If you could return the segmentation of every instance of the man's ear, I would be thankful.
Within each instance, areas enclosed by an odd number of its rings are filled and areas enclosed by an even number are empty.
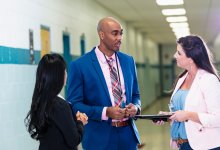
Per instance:
[[[100,31],[99,32],[99,36],[102,41],[104,38],[104,32]]]

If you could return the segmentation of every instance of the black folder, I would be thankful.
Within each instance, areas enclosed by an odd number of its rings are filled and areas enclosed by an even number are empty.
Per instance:
[[[145,119],[155,121],[153,122],[159,121],[163,121],[167,122],[169,117],[172,115],[164,115],[158,114],[156,115],[136,115],[135,114],[134,119]]]

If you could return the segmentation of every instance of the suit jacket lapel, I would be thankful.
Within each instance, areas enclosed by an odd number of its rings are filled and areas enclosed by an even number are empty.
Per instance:
[[[95,48],[93,48],[93,49],[90,54],[91,54],[92,64],[95,69],[95,70],[97,73],[99,78],[106,93],[111,103],[111,101],[109,93],[105,79],[99,63],[97,57],[95,53]]]

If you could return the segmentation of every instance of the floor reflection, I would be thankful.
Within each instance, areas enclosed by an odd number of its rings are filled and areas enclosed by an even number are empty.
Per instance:
[[[165,123],[165,124],[161,126],[155,125],[149,120],[142,119],[138,119],[136,122],[140,135],[142,143],[144,143],[145,144],[143,148],[140,149],[143,150],[171,150],[170,145],[169,147],[170,137],[170,127],[169,123]],[[168,109],[169,97],[166,97],[155,102],[143,112],[141,113],[144,114],[157,114],[160,110],[164,111],[168,111]]]

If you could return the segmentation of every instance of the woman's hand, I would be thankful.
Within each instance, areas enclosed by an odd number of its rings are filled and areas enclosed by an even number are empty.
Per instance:
[[[168,119],[170,119],[177,122],[181,122],[188,121],[189,112],[181,110],[174,112],[174,114]]]
[[[88,122],[88,118],[86,114],[84,113],[82,113],[78,111],[76,115],[77,120],[78,120],[82,121],[83,125],[86,125]]]
[[[163,125],[165,122],[162,120],[157,120],[153,121],[155,120],[151,121],[154,123],[152,124],[159,125]]]
[[[153,123],[157,125],[163,125],[165,122],[162,120],[153,120]],[[161,115],[170,115],[170,112],[161,111],[160,110],[158,114]]]

